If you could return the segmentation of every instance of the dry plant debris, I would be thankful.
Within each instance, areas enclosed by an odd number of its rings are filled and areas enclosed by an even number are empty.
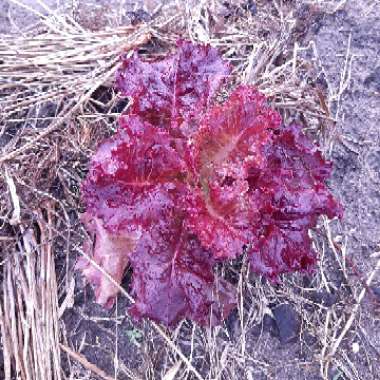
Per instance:
[[[79,185],[86,173],[88,161],[99,141],[115,132],[115,120],[128,105],[113,90],[113,78],[119,64],[119,56],[137,47],[148,59],[169,51],[179,37],[210,44],[220,49],[233,68],[231,79],[233,83],[253,84],[266,95],[285,121],[294,120],[304,123],[308,132],[317,139],[328,155],[337,137],[336,123],[341,117],[339,105],[349,82],[352,59],[349,46],[339,88],[335,89],[327,82],[328,92],[315,80],[323,71],[315,44],[302,45],[303,28],[311,21],[302,17],[302,6],[293,2],[242,1],[226,2],[214,1],[175,1],[162,4],[149,1],[150,16],[129,26],[116,23],[110,28],[91,30],[85,26],[83,14],[79,23],[66,13],[54,12],[45,7],[46,15],[41,14],[38,26],[24,35],[0,37],[0,163],[1,167],[0,180],[0,320],[3,355],[3,377],[8,380],[16,376],[23,380],[84,378],[173,379],[223,379],[271,377],[281,369],[284,373],[295,368],[327,378],[333,373],[347,379],[360,379],[356,365],[345,348],[352,337],[350,329],[358,327],[362,305],[366,300],[365,294],[372,295],[370,286],[379,268],[379,263],[367,277],[358,282],[349,275],[345,236],[336,236],[337,227],[325,220],[313,234],[315,248],[322,254],[318,270],[308,283],[302,277],[286,278],[281,286],[274,286],[251,275],[246,258],[229,272],[239,288],[239,305],[237,314],[220,327],[206,330],[183,321],[172,333],[152,322],[134,326],[124,312],[131,298],[123,286],[117,285],[121,293],[112,312],[104,314],[97,309],[76,306],[81,296],[88,305],[87,292],[74,287],[73,266],[78,255],[87,255],[79,249],[87,234],[79,222]],[[301,352],[312,352],[304,360],[291,348],[284,353],[263,342],[275,328],[271,321],[271,304],[290,303],[302,319],[300,334]],[[328,305],[323,302],[338,290],[334,278],[336,272],[342,273],[346,300],[337,300]],[[311,9],[333,13],[342,8],[345,2],[311,2]],[[95,339],[89,329],[77,339],[74,333],[84,325],[98,328]],[[369,363],[380,355],[374,345],[365,355]],[[359,329],[363,342],[368,341],[367,332]],[[122,352],[123,345],[130,347],[127,356]],[[130,333],[126,338],[122,330],[130,327]],[[371,257],[378,262],[378,252]],[[82,317],[72,321],[72,315]]]

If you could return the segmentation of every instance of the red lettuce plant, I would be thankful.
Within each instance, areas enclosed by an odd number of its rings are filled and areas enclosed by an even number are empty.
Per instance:
[[[316,255],[311,246],[308,230],[315,226],[318,216],[324,214],[333,217],[341,214],[341,210],[324,183],[330,172],[330,165],[297,125],[281,126],[281,116],[266,104],[265,97],[251,86],[241,86],[235,89],[224,103],[218,104],[214,97],[230,72],[230,67],[213,47],[179,41],[175,53],[161,60],[145,61],[136,54],[130,58],[124,58],[117,76],[117,84],[121,92],[134,100],[127,115],[121,116],[117,133],[101,144],[92,160],[88,175],[81,188],[86,210],[84,221],[88,229],[95,237],[95,244],[86,243],[86,248],[94,260],[120,284],[126,268],[130,265],[133,271],[132,292],[137,302],[129,309],[134,317],[147,317],[171,326],[186,317],[204,325],[214,325],[224,319],[235,305],[235,289],[230,283],[214,274],[214,266],[218,262],[236,258],[247,251],[253,272],[275,279],[282,273],[311,270],[316,261]],[[82,259],[79,264],[88,281],[94,286],[97,302],[111,307],[118,288],[89,263]]]

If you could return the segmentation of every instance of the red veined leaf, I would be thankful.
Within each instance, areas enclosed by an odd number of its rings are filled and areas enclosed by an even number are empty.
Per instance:
[[[263,230],[263,234],[258,237],[258,240],[253,243],[250,252],[251,267],[254,272],[264,275],[273,280],[277,280],[279,274],[298,271],[308,271],[314,268],[316,260],[316,255],[311,246],[311,241],[308,235],[307,228],[295,229],[280,228],[274,224],[269,224]]]
[[[252,198],[256,198],[256,205],[261,208],[262,219],[256,229],[257,238],[254,242],[250,254],[253,271],[275,279],[279,274],[301,270],[306,271],[312,269],[316,259],[316,253],[312,250],[311,240],[308,234],[308,230],[316,225],[317,220],[320,215],[325,214],[331,218],[337,216],[342,217],[342,208],[333,197],[322,180],[328,177],[332,166],[323,159],[320,152],[303,133],[301,126],[292,125],[278,131],[273,140],[273,143],[266,148],[267,164],[259,173],[255,170],[251,171],[254,175],[249,181],[252,192]]]
[[[136,316],[146,316],[160,321],[166,324],[172,324],[183,318],[191,318],[203,324],[213,324],[221,322],[234,305],[233,289],[223,280],[215,281],[213,270],[214,262],[209,253],[201,247],[194,236],[189,238],[187,233],[182,231],[182,221],[185,214],[179,206],[183,203],[180,198],[186,199],[187,189],[184,173],[185,165],[176,151],[172,147],[173,140],[166,131],[160,130],[132,115],[123,119],[117,133],[101,145],[93,159],[89,174],[83,185],[83,195],[87,205],[86,226],[95,233],[95,248],[91,254],[94,260],[120,284],[126,266],[130,263],[133,269],[133,291],[137,301],[130,311]],[[94,286],[97,302],[111,306],[118,289],[111,282],[89,264],[82,260],[79,265],[90,283]]]
[[[268,106],[264,96],[250,86],[238,87],[223,104],[216,105],[215,95],[230,69],[220,57],[216,49],[180,41],[176,52],[160,60],[146,61],[135,55],[125,59],[117,75],[118,86],[124,94],[133,98],[129,116],[121,116],[119,131],[100,146],[92,161],[89,173],[82,187],[82,196],[87,208],[85,225],[96,236],[94,248],[86,243],[94,260],[119,283],[128,264],[133,268],[133,292],[137,302],[129,311],[136,317],[147,317],[171,326],[183,318],[189,318],[203,325],[213,325],[221,322],[235,305],[235,292],[229,283],[215,276],[213,269],[216,262],[238,257],[246,248],[253,271],[276,280],[281,273],[311,270],[318,258],[312,247],[309,230],[315,226],[320,215],[341,216],[343,211],[324,183],[330,174],[331,166],[299,126],[280,127],[281,121],[279,114]],[[89,281],[94,285],[97,301],[110,306],[118,289],[102,278],[100,273],[81,260],[80,265]]]
[[[236,305],[236,293],[232,285],[222,279],[217,279],[213,272],[214,260],[211,254],[202,247],[195,236],[187,232],[181,220],[176,220],[174,214],[173,217],[162,220],[141,238],[135,250],[130,257],[133,270],[133,293],[138,301],[129,309],[132,315],[139,318],[146,317],[163,323],[170,326],[185,318],[191,319],[202,325],[209,326],[220,324],[223,320]]]
[[[131,113],[136,114],[153,125],[171,130],[175,133],[189,135],[198,128],[199,118],[210,104],[214,96],[230,71],[228,64],[222,60],[218,51],[208,45],[195,45],[186,41],[178,41],[176,51],[165,58],[153,61],[146,61],[140,58],[136,53],[130,58],[124,58],[122,67],[117,74],[117,85],[124,95],[133,96],[133,104],[131,108]]]
[[[248,192],[249,188],[247,167],[260,169],[265,166],[264,147],[271,142],[272,130],[278,128],[281,120],[280,116],[266,105],[265,98],[254,89],[250,87],[242,86],[233,92],[229,99],[222,105],[215,106],[205,115],[200,128],[194,137],[194,165],[199,174],[200,190],[194,191],[190,204],[189,211],[188,225],[198,236],[203,245],[211,250],[217,258],[235,258],[242,253],[244,245],[248,244],[253,236],[252,226],[260,217],[256,209],[252,208]]]
[[[184,164],[176,152],[171,147],[171,137],[164,131],[160,131],[135,116],[123,119],[121,127],[115,135],[101,144],[93,158],[88,176],[82,186],[82,195],[87,208],[85,223],[87,227],[95,235],[95,246],[92,252],[88,244],[87,251],[99,265],[100,265],[119,283],[128,264],[128,255],[144,231],[163,217],[166,209],[173,208],[172,194],[176,188],[175,183],[180,181],[184,171]],[[109,284],[109,280],[103,279],[101,273],[82,259],[79,264],[88,280],[94,286],[97,300],[101,303],[111,305],[117,292],[115,287]]]

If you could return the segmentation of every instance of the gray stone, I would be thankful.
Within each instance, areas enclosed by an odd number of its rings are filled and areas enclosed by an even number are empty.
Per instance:
[[[275,307],[272,311],[275,321],[279,338],[282,344],[292,343],[292,342],[296,341],[299,335],[301,321],[298,314],[290,304],[282,304]]]

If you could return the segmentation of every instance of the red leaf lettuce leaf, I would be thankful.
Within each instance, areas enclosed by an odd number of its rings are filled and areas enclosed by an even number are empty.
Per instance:
[[[300,126],[281,126],[281,116],[267,105],[265,97],[252,87],[240,85],[223,104],[216,104],[215,96],[230,68],[220,57],[216,49],[180,41],[176,52],[161,60],[145,61],[135,54],[132,58],[124,58],[122,67],[117,74],[117,83],[123,94],[134,98],[129,115],[121,116],[117,133],[102,143],[93,157],[88,175],[82,186],[82,197],[86,207],[84,222],[95,239],[95,244],[85,243],[86,251],[119,284],[128,265],[133,269],[132,293],[136,301],[129,312],[137,318],[146,317],[172,326],[184,318],[189,318],[202,325],[214,325],[222,321],[236,304],[236,293],[232,285],[214,274],[215,263],[237,258],[246,250],[254,272],[276,280],[281,273],[312,270],[316,258],[308,232],[314,227],[320,215],[341,216],[342,210],[326,187],[331,168],[311,141],[304,135]],[[111,306],[118,288],[84,259],[79,264],[89,282],[94,286],[97,302]]]
[[[89,230],[96,233],[96,239],[93,259],[100,265],[119,283],[128,263],[133,267],[133,293],[137,299],[130,313],[136,316],[146,316],[171,326],[186,316],[202,324],[215,324],[223,320],[235,304],[234,292],[231,286],[223,280],[218,280],[214,277],[213,270],[214,261],[209,252],[202,248],[195,236],[191,236],[183,226],[184,212],[181,208],[181,198],[186,199],[188,188],[184,180],[184,163],[179,155],[171,146],[172,139],[166,131],[157,129],[136,116],[122,118],[120,128],[114,136],[102,143],[92,161],[91,168],[82,188],[82,194],[87,206],[85,224]],[[82,260],[80,265],[86,278],[95,286],[96,301],[110,307],[117,291],[101,273],[89,263],[84,265]]]
[[[266,148],[267,164],[262,170],[258,171],[254,168],[251,172],[250,185],[252,196],[256,198],[255,206],[261,208],[262,219],[255,228],[257,237],[253,242],[250,252],[250,258],[253,270],[276,280],[279,274],[301,270],[308,271],[313,268],[316,261],[316,253],[312,248],[308,230],[316,225],[317,220],[320,215],[325,214],[331,218],[342,215],[342,208],[335,200],[323,181],[329,177],[331,170],[331,164],[325,161],[320,152],[302,132],[302,126],[292,125],[277,131],[273,138],[273,143]]]
[[[136,116],[121,120],[121,126],[115,135],[101,144],[93,158],[88,176],[82,185],[82,195],[87,207],[85,223],[89,230],[96,233],[96,239],[93,259],[105,269],[117,282],[121,282],[122,275],[128,264],[128,256],[132,250],[130,244],[122,244],[118,241],[124,236],[131,236],[135,240],[141,236],[143,230],[149,227],[162,217],[162,212],[167,207],[172,207],[173,203],[170,193],[175,187],[175,183],[184,169],[184,164],[178,155],[170,146],[170,138],[166,131],[158,131],[151,125],[142,121]],[[107,290],[96,280],[100,275],[96,269],[87,264],[85,275],[89,281],[95,285],[96,298],[99,303],[111,305],[116,292],[112,289]],[[120,263],[120,266],[112,264],[112,255],[115,262]]]
[[[236,294],[231,284],[214,276],[213,269],[215,262],[211,254],[202,247],[196,237],[188,233],[180,221],[168,218],[159,222],[149,233],[145,233],[140,240],[136,250],[131,254],[130,258],[133,269],[133,283],[132,289],[137,301],[130,310],[131,314],[136,317],[146,317],[172,326],[184,318],[189,318],[202,325],[212,326],[220,323],[236,305]]]
[[[124,95],[133,96],[133,104],[129,113],[138,115],[145,120],[156,126],[172,130],[175,134],[188,135],[197,129],[200,117],[212,101],[214,96],[230,71],[229,65],[221,59],[218,50],[207,45],[196,45],[186,41],[178,41],[176,52],[163,59],[152,61],[142,60],[136,53],[130,58],[124,58],[122,68],[118,71],[116,80],[118,87]]]
[[[194,166],[199,174],[200,190],[193,191],[190,202],[188,224],[190,229],[195,232],[205,247],[209,248],[217,259],[235,258],[243,252],[243,247],[251,241],[254,233],[252,226],[259,216],[256,209],[251,207],[247,168],[255,167],[259,170],[265,167],[266,158],[264,154],[264,147],[271,142],[272,131],[280,126],[281,119],[278,113],[269,108],[266,104],[264,96],[251,87],[241,86],[231,94],[230,98],[222,105],[215,106],[205,116],[198,131],[194,136]]]

